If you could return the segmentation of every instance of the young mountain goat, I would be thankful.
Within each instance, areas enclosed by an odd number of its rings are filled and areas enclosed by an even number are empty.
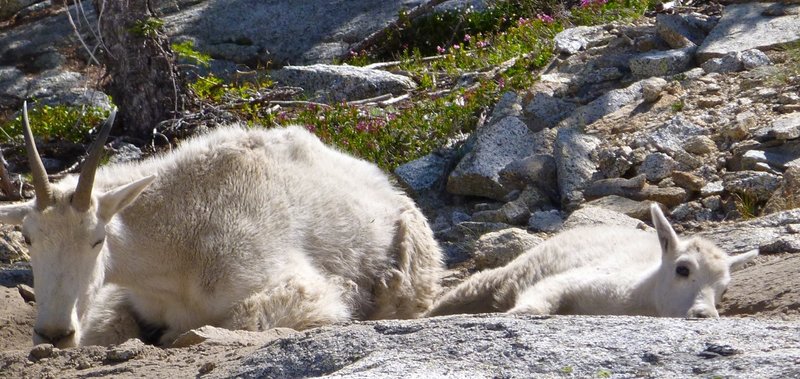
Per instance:
[[[650,210],[657,234],[639,230],[614,227],[598,227],[578,228],[564,232],[529,250],[505,266],[475,274],[439,299],[429,312],[429,316],[463,313],[476,313],[506,311],[510,313],[542,314],[636,315],[696,318],[719,317],[715,304],[720,302],[730,280],[730,271],[740,268],[758,254],[757,250],[730,257],[710,242],[696,237],[686,240],[679,239],[658,206],[653,205]]]
[[[49,184],[25,116],[25,138],[37,198],[31,202],[0,207],[0,222],[20,224],[30,250],[38,309],[33,343],[49,342],[59,347],[118,343],[144,334],[166,345],[183,332],[208,324],[234,329],[259,330],[275,327],[302,329],[351,319],[414,318],[426,312],[436,296],[442,267],[441,252],[425,219],[413,201],[396,188],[378,167],[330,148],[300,126],[266,130],[227,126],[188,141],[172,152],[140,162],[106,166],[95,172],[114,116],[110,116],[93,147],[79,177],[71,176]]]

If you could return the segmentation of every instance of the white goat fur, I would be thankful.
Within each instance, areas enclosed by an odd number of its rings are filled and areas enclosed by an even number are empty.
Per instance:
[[[139,162],[103,167],[97,171],[89,212],[79,213],[69,203],[78,178],[70,176],[52,185],[54,204],[39,212],[33,202],[0,207],[0,222],[20,224],[29,239],[38,309],[34,343],[43,342],[41,335],[65,336],[56,343],[61,346],[119,343],[138,334],[140,324],[163,327],[162,343],[168,343],[183,332],[208,324],[234,329],[261,330],[273,327],[305,328],[352,319],[414,318],[428,310],[439,290],[438,283],[443,268],[440,250],[425,219],[411,199],[398,190],[377,166],[329,148],[302,127],[249,130],[233,125],[190,140],[168,154]]]
[[[656,205],[650,209],[657,233],[618,227],[585,227],[566,231],[527,251],[505,266],[475,274],[439,299],[428,314],[432,316],[449,314],[506,311],[510,313],[545,314],[637,315],[675,317],[719,317],[715,304],[720,302],[730,280],[730,271],[738,269],[758,254],[757,250],[730,257],[709,241],[697,237],[681,241]],[[678,272],[689,273],[684,276]]]

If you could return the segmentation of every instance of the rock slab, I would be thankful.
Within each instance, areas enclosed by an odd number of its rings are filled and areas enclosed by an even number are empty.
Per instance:
[[[211,372],[210,377],[238,377],[242,378],[273,377],[292,378],[321,376],[343,378],[387,378],[401,376],[409,378],[498,378],[562,377],[566,371],[577,377],[688,377],[698,375],[705,377],[793,377],[800,375],[797,358],[800,354],[800,323],[729,318],[714,320],[689,320],[672,318],[559,316],[543,317],[495,315],[441,317],[421,320],[368,322],[311,330],[299,336],[286,338],[265,346],[233,367]]]

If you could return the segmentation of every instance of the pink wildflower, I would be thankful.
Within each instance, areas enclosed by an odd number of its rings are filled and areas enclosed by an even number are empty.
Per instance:
[[[442,47],[437,45],[436,50],[437,48],[437,53],[440,54],[444,54],[446,50]]]
[[[460,48],[460,45],[456,44],[454,44],[452,48],[452,49],[457,50],[461,49]]]
[[[369,132],[371,128],[370,127],[369,123],[366,121],[360,121],[356,124],[355,129],[362,132]]]
[[[477,42],[477,46],[480,48],[484,48],[488,46],[489,44],[489,42],[485,40],[482,40]]]
[[[538,15],[537,13],[537,18],[544,23],[547,24],[553,23],[555,21],[554,18],[546,14],[540,13]]]
[[[471,38],[472,38],[469,34],[465,34],[464,37],[464,41],[466,42],[470,42]]]

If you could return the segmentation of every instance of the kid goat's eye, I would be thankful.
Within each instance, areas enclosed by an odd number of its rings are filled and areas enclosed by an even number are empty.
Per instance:
[[[101,239],[92,244],[92,248],[94,248],[103,243],[104,242],[104,238]]]
[[[690,275],[690,271],[688,267],[684,266],[680,266],[676,267],[676,274],[679,276],[683,277],[687,277]]]

